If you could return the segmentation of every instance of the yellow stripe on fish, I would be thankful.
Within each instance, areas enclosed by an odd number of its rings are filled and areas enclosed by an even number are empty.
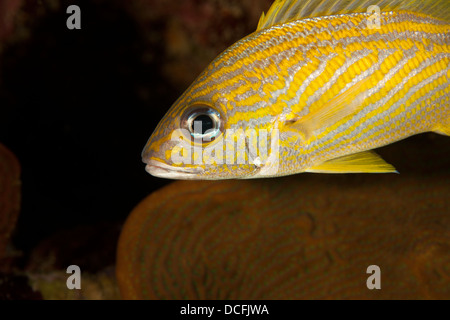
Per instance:
[[[369,6],[366,1],[348,1],[343,3],[333,0],[316,1],[276,0],[266,15],[262,15],[257,31],[234,44],[215,59],[176,102],[161,121],[147,143],[142,155],[148,172],[155,176],[178,179],[214,179],[270,177],[306,172],[346,173],[351,172],[395,172],[394,168],[369,150],[427,131],[450,135],[450,14],[446,1],[376,1]]]

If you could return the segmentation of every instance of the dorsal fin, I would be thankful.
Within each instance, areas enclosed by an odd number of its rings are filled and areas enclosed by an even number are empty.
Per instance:
[[[315,17],[349,13],[366,12],[370,6],[375,5],[379,7],[381,11],[406,10],[429,15],[446,21],[450,21],[450,9],[449,0],[275,0],[266,14],[262,13],[258,25],[257,30],[261,30],[270,27],[274,25],[296,20]]]

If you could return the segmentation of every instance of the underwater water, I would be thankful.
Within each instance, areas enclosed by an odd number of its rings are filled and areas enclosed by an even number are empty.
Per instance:
[[[0,239],[0,299],[399,299],[450,299],[450,138],[432,133],[418,135],[376,150],[386,161],[394,165],[400,174],[346,174],[342,175],[302,174],[273,179],[214,181],[173,181],[152,177],[145,172],[140,154],[149,136],[169,107],[212,59],[231,44],[254,30],[261,12],[269,8],[271,1],[107,1],[93,0],[81,5],[82,26],[81,30],[67,30],[65,1],[23,2],[18,8],[6,0],[5,7],[19,18],[8,24],[1,14],[0,19],[8,32],[0,33],[0,143],[14,153],[17,163],[7,150],[0,154],[0,232],[8,235]],[[84,290],[77,292],[66,290],[66,267],[77,264],[83,272]],[[381,268],[381,290],[369,290],[366,285],[371,264]],[[16,181],[20,165],[20,191]]]

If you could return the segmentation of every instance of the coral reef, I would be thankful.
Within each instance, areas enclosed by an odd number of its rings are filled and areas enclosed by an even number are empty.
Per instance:
[[[94,274],[90,273],[83,273],[82,282],[82,290],[68,290],[66,286],[67,273],[63,271],[53,270],[54,271],[39,274],[31,273],[27,273],[31,287],[41,294],[43,299],[56,300],[115,300],[120,299],[115,277],[114,268],[107,268]]]
[[[124,298],[145,299],[425,299],[450,299],[450,231],[449,200],[450,174],[440,180],[407,176],[367,178],[351,177],[319,178],[308,175],[261,181],[191,182],[176,182],[154,193],[138,205],[128,220],[120,240],[117,269],[121,292]],[[368,290],[366,269],[371,265],[380,265],[382,277],[382,290]]]
[[[429,148],[408,152],[411,140],[389,146],[391,160],[400,168],[401,175],[324,175],[304,174],[275,179],[230,181],[177,181],[147,197],[133,210],[124,227],[118,247],[117,275],[122,296],[127,299],[450,299],[450,197],[450,173],[448,166],[449,145],[445,138],[429,135],[420,138],[429,142]],[[366,287],[367,267],[377,265],[381,270],[381,290],[370,290]],[[435,148],[434,139],[442,143],[443,149]]]

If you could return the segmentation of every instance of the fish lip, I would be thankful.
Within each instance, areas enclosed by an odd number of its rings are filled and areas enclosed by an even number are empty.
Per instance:
[[[147,160],[145,170],[150,174],[154,176],[161,177],[175,177],[179,175],[190,175],[197,174],[203,172],[203,169],[199,168],[190,168],[176,167],[172,166],[160,161],[154,160]]]

